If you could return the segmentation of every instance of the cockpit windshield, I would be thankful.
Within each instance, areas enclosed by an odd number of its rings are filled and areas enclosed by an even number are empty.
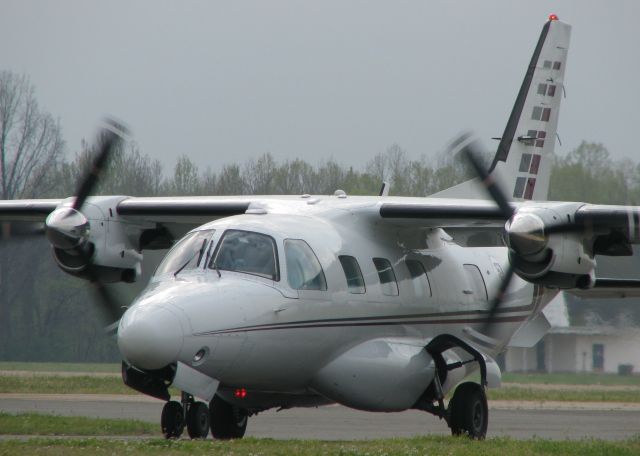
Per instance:
[[[155,275],[172,274],[176,275],[183,271],[197,268],[199,265],[204,264],[203,258],[206,252],[208,242],[215,230],[203,230],[190,233],[182,239],[170,250],[156,270]]]
[[[252,274],[267,278],[279,282],[279,271],[276,245],[273,238],[264,234],[253,232],[237,230],[227,230],[223,235],[216,252],[208,265],[210,269],[234,271]]]

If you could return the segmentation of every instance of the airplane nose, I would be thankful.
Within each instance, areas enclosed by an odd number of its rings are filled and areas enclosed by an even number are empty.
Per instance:
[[[175,362],[182,347],[184,334],[179,318],[170,311],[162,307],[153,306],[151,307],[133,308],[126,312],[122,319],[119,327],[117,340],[120,351],[123,356],[129,363],[138,368],[151,370],[163,368],[169,364]]]

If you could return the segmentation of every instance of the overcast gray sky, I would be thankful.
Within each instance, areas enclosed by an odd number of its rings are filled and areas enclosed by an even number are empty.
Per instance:
[[[404,147],[412,157],[437,154],[460,129],[474,128],[490,148],[497,145],[488,138],[501,135],[540,31],[550,12],[573,25],[566,77],[567,99],[563,101],[559,126],[563,147],[556,146],[556,153],[567,153],[583,140],[603,142],[615,157],[640,158],[636,136],[640,121],[640,26],[640,2],[636,1],[379,1],[174,1],[0,0],[0,68],[28,74],[36,87],[41,106],[60,119],[70,154],[76,152],[83,137],[91,139],[101,118],[107,113],[127,121],[143,151],[164,161],[166,171],[173,167],[178,156],[186,154],[202,167],[249,159],[270,151],[278,160],[300,157],[314,163],[330,158],[357,167],[395,142]]]

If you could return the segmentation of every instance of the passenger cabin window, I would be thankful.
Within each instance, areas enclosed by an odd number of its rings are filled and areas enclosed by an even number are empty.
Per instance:
[[[202,230],[194,232],[188,234],[177,243],[167,254],[156,270],[155,275],[161,275],[171,273],[176,275],[180,272],[196,268],[200,265],[204,265],[203,257],[204,257],[207,244],[215,230]]]
[[[429,280],[423,264],[417,260],[407,259],[405,262],[411,278],[414,289],[415,296],[425,296],[430,297],[432,296],[432,292]]]
[[[304,240],[292,239],[288,239],[284,241],[284,247],[287,269],[287,279],[291,288],[298,290],[327,290],[326,279],[322,268],[316,256],[310,246]]]
[[[469,280],[469,285],[471,286],[471,290],[476,299],[486,301],[488,301],[488,296],[485,283],[481,273],[479,269],[476,265],[470,264],[464,264],[463,266]]]
[[[274,239],[270,236],[260,233],[238,230],[228,230],[223,234],[216,251],[208,267],[212,269],[233,271],[251,274],[270,279],[279,282],[279,271],[276,245]]]
[[[399,296],[398,287],[395,274],[389,260],[382,258],[373,258],[373,262],[377,270],[383,294],[389,296]]]
[[[359,294],[365,293],[366,289],[364,280],[357,260],[351,256],[342,255],[338,257],[344,271],[348,287],[350,293]]]

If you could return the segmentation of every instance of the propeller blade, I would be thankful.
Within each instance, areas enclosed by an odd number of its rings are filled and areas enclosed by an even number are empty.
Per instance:
[[[515,209],[511,205],[509,199],[502,191],[497,183],[485,168],[480,158],[483,155],[479,143],[472,139],[472,133],[464,133],[457,138],[453,143],[451,149],[458,149],[462,155],[470,164],[481,181],[484,187],[500,209],[506,219],[510,220],[515,213]],[[489,305],[487,317],[482,332],[491,336],[492,329],[495,328],[496,316],[499,312],[503,302],[506,296],[506,292],[515,274],[515,269],[510,260],[507,269],[503,277],[496,295]]]
[[[515,268],[509,261],[508,267],[502,280],[499,287],[498,292],[490,304],[489,308],[489,312],[482,332],[486,334],[491,332],[497,314],[500,309],[502,304],[505,299],[507,290],[515,273]]]
[[[99,136],[99,150],[92,164],[92,168],[80,184],[76,193],[76,199],[72,207],[76,210],[80,210],[87,198],[92,192],[98,182],[100,175],[103,171],[114,149],[119,143],[127,132],[126,128],[123,124],[112,119],[105,120],[107,127],[102,130]]]
[[[469,133],[464,133],[457,138],[453,143],[451,149],[457,149],[461,144],[460,152],[471,165],[481,181],[484,187],[501,210],[507,220],[515,213],[513,207],[509,204],[509,200],[499,187],[497,183],[485,168],[480,159],[482,152],[479,143],[475,140],[471,140],[473,134]]]
[[[114,325],[117,327],[118,322],[122,316],[123,312],[123,308],[118,302],[114,294],[106,287],[104,283],[99,280],[91,281],[93,288],[93,293],[97,298],[100,303],[101,311],[104,315],[105,321],[109,327]]]
[[[100,278],[91,267],[91,255],[85,250],[81,248],[77,250],[84,261],[88,266],[85,271],[86,277],[92,285],[93,293],[97,298],[102,315],[106,325],[112,325],[120,319],[123,313],[122,307],[113,293],[109,290],[107,288]]]

